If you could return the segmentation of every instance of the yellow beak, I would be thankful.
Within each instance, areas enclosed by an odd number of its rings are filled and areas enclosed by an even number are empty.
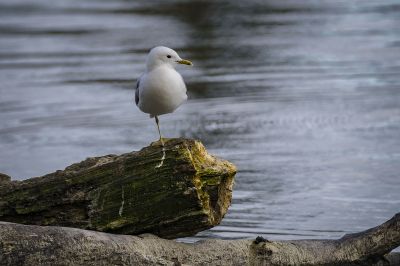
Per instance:
[[[188,60],[183,59],[178,61],[177,62],[177,63],[182,64],[193,66],[193,63],[192,62]]]

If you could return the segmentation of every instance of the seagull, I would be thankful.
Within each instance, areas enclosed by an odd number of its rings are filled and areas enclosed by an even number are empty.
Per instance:
[[[182,64],[192,66],[192,62],[181,58],[175,50],[164,46],[158,46],[152,49],[151,49],[147,57],[146,67],[146,71],[141,75],[137,81],[135,95],[135,103],[141,111],[150,115],[150,119],[154,117],[156,122],[161,144],[164,146],[160,129],[158,116],[165,114],[174,112],[187,98],[187,89],[182,77],[175,69],[176,64]]]

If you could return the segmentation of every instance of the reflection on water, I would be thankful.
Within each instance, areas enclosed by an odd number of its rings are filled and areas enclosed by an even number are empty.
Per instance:
[[[400,137],[400,4],[396,1],[277,1],[130,1],[24,1],[4,0],[0,5],[0,171],[19,179],[45,174],[90,156],[125,152],[139,149],[158,137],[154,122],[136,108],[132,100],[135,80],[144,69],[145,56],[150,47],[162,44],[174,48],[184,57],[194,61],[196,67],[180,69],[188,85],[190,101],[173,114],[161,117],[162,130],[167,137],[182,136],[201,139],[210,151],[237,164],[239,170],[232,207],[220,226],[199,234],[199,237],[250,237],[260,234],[277,239],[310,238],[331,238],[370,227],[382,222],[399,211],[400,201]]]

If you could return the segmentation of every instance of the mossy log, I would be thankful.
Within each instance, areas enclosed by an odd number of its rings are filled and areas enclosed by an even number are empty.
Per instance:
[[[137,152],[91,158],[68,167],[64,170],[22,181],[12,181],[4,174],[0,176],[0,220],[24,224],[65,226],[113,233],[130,234],[152,233],[164,238],[173,238],[189,236],[219,224],[231,203],[233,180],[236,170],[233,164],[209,155],[202,144],[198,141],[186,139],[166,139],[164,148],[157,142]]]
[[[277,265],[281,266],[344,265],[400,265],[400,258],[399,253],[388,253],[394,248],[400,245],[400,213],[380,226],[355,234],[349,235],[337,240],[308,240],[286,241],[269,241],[259,236],[255,241],[249,240],[224,240],[210,239],[191,244],[177,242],[173,240],[167,240],[149,234],[137,236],[119,235],[64,227],[24,225],[0,222],[0,265],[47,265],[51,266],[66,265],[83,265],[87,266],[110,265],[236,265]]]

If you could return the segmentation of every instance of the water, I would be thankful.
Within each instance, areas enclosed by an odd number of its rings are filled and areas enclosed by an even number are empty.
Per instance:
[[[174,48],[185,58],[192,60],[196,67],[179,67],[187,83],[190,100],[174,114],[161,117],[161,129],[168,138],[181,136],[201,139],[210,152],[235,163],[239,168],[231,208],[220,226],[199,234],[198,238],[210,237],[233,238],[262,236],[273,239],[334,238],[380,224],[399,211],[400,201],[400,25],[400,3],[394,0],[380,1],[167,1],[17,0],[1,0],[0,8],[0,171],[19,179],[42,175],[92,156],[137,150],[158,138],[155,123],[135,107],[133,100],[136,79],[144,69],[145,56],[149,48],[161,44]]]

